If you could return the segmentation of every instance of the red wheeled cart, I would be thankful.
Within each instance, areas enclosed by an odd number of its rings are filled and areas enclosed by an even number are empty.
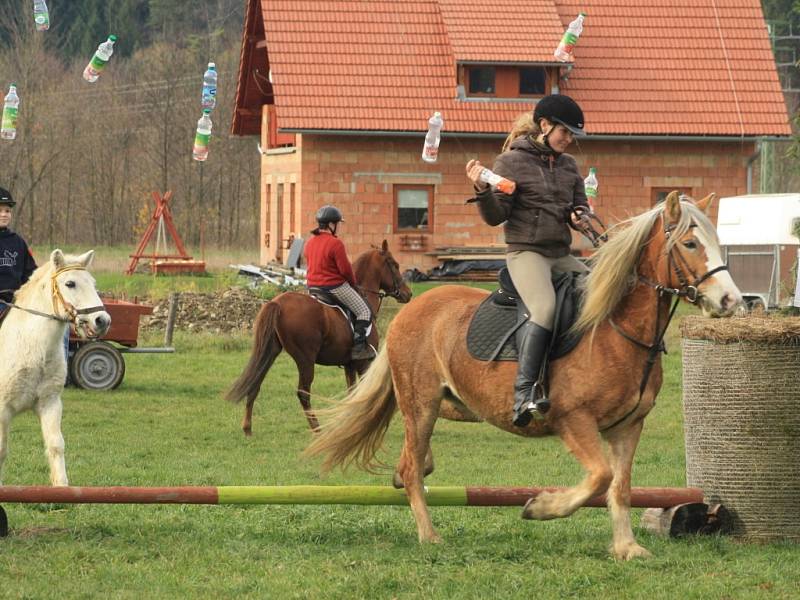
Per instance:
[[[154,308],[150,306],[119,300],[103,298],[103,303],[111,318],[111,326],[106,334],[97,340],[83,340],[70,333],[68,370],[70,379],[73,384],[84,389],[99,390],[108,390],[117,388],[124,378],[126,368],[123,353],[173,353],[174,347],[138,348],[139,321],[141,316],[152,314]]]

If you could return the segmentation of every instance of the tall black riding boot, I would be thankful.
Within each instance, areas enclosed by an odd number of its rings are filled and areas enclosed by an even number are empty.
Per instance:
[[[552,332],[528,320],[520,329],[517,334],[518,348],[518,371],[515,383],[515,397],[513,423],[519,427],[524,427],[529,424],[535,413],[544,414],[550,407],[550,401],[542,395],[537,399],[537,388],[542,364],[547,352]]]
[[[354,322],[354,334],[353,347],[351,353],[351,360],[371,360],[375,355],[372,349],[368,346],[367,339],[367,331],[372,321],[362,320],[358,320]]]

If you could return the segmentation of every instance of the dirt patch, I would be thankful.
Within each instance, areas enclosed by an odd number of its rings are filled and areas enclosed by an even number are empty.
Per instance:
[[[251,330],[254,321],[261,307],[265,301],[247,289],[238,287],[214,293],[203,293],[181,292],[178,297],[178,306],[175,325],[176,329],[201,332],[222,333],[235,333]],[[165,331],[169,308],[169,298],[154,302],[143,302],[154,306],[153,315],[142,317],[141,324],[142,329]]]

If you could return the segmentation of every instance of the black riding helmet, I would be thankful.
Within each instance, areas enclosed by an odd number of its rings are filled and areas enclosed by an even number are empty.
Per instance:
[[[6,205],[4,206],[14,207],[16,203],[13,199],[12,195],[9,191],[5,189],[0,187],[0,205]]]
[[[576,136],[584,136],[584,116],[581,108],[573,99],[565,95],[557,94],[547,96],[538,101],[533,112],[533,122],[538,124],[541,119],[545,118],[551,122],[560,124],[564,126]]]
[[[316,221],[321,225],[326,225],[330,223],[344,222],[343,216],[340,210],[334,206],[330,205],[326,205],[317,210],[316,217]]]

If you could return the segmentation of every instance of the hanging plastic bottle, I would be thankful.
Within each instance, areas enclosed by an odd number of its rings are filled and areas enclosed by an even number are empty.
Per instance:
[[[45,0],[33,0],[33,4],[34,20],[36,24],[36,29],[39,31],[47,31],[50,25],[48,8]]]
[[[513,193],[516,187],[516,183],[508,179],[496,174],[488,168],[484,168],[481,172],[479,177],[481,181],[485,182],[495,187],[502,192],[509,195]]]
[[[581,12],[578,17],[570,23],[554,53],[555,58],[562,62],[568,62],[572,60],[572,55],[573,49],[578,40],[582,32],[584,19],[586,14]]]
[[[201,105],[203,109],[213,110],[216,105],[217,83],[218,76],[214,62],[210,62],[207,69],[204,74],[203,79],[202,98]]]
[[[422,159],[429,163],[436,163],[438,156],[438,152],[443,124],[441,113],[435,112],[428,122],[429,126],[428,131],[425,137],[424,145],[422,153]]]
[[[93,57],[83,72],[83,76],[85,80],[91,83],[96,82],[100,74],[105,67],[110,58],[113,53],[113,47],[118,38],[114,35],[110,35],[107,40],[99,45]]]
[[[596,175],[596,168],[589,168],[589,175],[584,180],[585,192],[589,206],[593,213],[595,209],[595,204],[598,192],[598,181]]]
[[[12,82],[8,93],[5,97],[4,102],[4,106],[2,114],[2,122],[0,126],[0,138],[7,140],[15,140],[17,132],[17,125],[18,109],[20,101],[17,91],[16,85]]]
[[[210,118],[211,109],[204,109],[202,117],[198,121],[193,150],[193,159],[199,161],[206,161],[208,154],[208,146],[211,138],[212,122]]]

